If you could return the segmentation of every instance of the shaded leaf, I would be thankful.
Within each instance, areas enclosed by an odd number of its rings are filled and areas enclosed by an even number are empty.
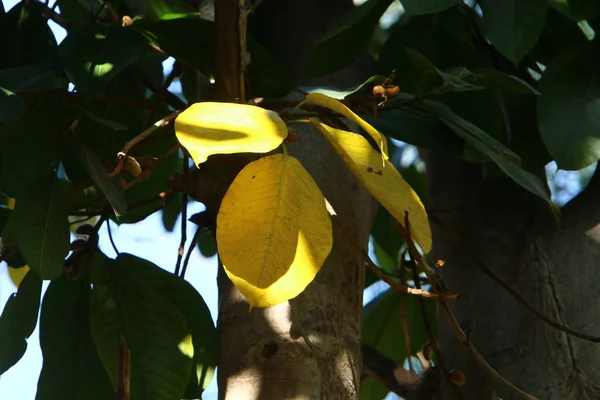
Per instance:
[[[188,345],[191,332],[181,311],[168,301],[146,280],[139,276],[124,264],[107,258],[98,253],[94,258],[92,270],[92,281],[93,287],[90,294],[90,326],[98,354],[114,387],[116,387],[119,346],[121,336],[125,339],[127,346],[131,351],[131,400],[178,400],[182,398],[190,377],[193,351]]]
[[[377,259],[377,265],[382,269],[388,272],[395,268],[399,265],[400,251],[404,243],[403,237],[394,224],[394,219],[386,209],[380,205],[371,231],[373,242],[375,255]]]
[[[64,260],[69,252],[70,244],[70,234],[65,195],[61,191],[57,177],[51,176],[41,181],[27,190],[22,197],[18,198],[15,210],[15,220],[16,234],[19,248],[29,267],[43,279],[48,280],[56,278],[62,274]]]
[[[333,244],[331,221],[325,206],[325,200],[318,186],[297,159],[285,154],[278,154],[264,157],[247,165],[236,177],[224,197],[217,216],[217,230],[216,235],[220,257],[228,276],[253,307],[265,307],[275,305],[295,297],[312,281],[330,252]]]
[[[548,5],[547,0],[507,0],[503,1],[491,0],[482,0],[481,5],[485,30],[487,36],[494,47],[502,54],[516,65],[526,55],[530,52],[540,37],[544,27],[546,12]]]
[[[506,74],[494,69],[477,69],[473,71],[473,77],[475,82],[483,86],[487,89],[515,93],[540,95],[539,91],[523,80],[515,76],[508,74]]]
[[[363,341],[393,360],[399,365],[403,365],[407,355],[405,343],[403,339],[404,335],[400,305],[400,294],[389,289],[380,294],[372,301],[366,305],[363,312],[362,335]],[[404,303],[410,340],[411,354],[414,355],[429,339],[424,322],[418,297],[413,296],[404,296]],[[384,399],[389,391],[370,377],[361,383],[359,400],[371,400]],[[435,326],[435,302],[425,300],[427,317],[431,326]]]
[[[185,398],[200,398],[202,392],[210,383],[213,377],[217,361],[217,333],[210,312],[202,297],[193,286],[183,279],[171,274],[148,261],[129,254],[121,253],[117,259],[118,269],[127,268],[129,273],[152,286],[157,293],[176,307],[184,316],[191,332],[194,349],[194,357],[195,363],[193,367],[192,374]]]
[[[434,13],[439,12],[456,5],[462,2],[459,0],[401,0],[402,5],[407,13],[415,15]]]
[[[81,143],[79,147],[81,164],[92,178],[97,186],[104,194],[111,205],[117,217],[124,214],[127,209],[127,203],[123,189],[121,188],[116,179],[108,176],[109,173],[102,163],[97,158],[94,153],[89,150]]]
[[[4,38],[0,43],[0,69],[50,62],[56,58],[56,40],[47,23],[47,19],[44,15],[45,6],[38,2],[19,2],[5,14],[0,16],[0,37]]]
[[[255,106],[235,103],[224,103],[202,102],[192,105],[177,117],[175,124],[176,135],[180,142],[188,151],[197,165],[206,161],[207,157],[214,154],[253,153],[266,153],[278,147],[288,134],[287,126],[276,112]]]
[[[599,75],[596,67],[600,59],[598,47],[594,45],[588,45],[567,53],[563,53],[549,64],[540,82],[540,90],[543,94],[539,99],[538,106],[538,121],[543,140],[550,153],[557,163],[559,168],[571,170],[581,169],[600,159],[600,85],[598,81]]]
[[[0,123],[4,122],[13,121],[19,118],[25,111],[25,105],[22,99],[14,93],[0,86]]]
[[[31,335],[36,325],[40,302],[40,297],[42,282],[34,272],[29,272],[16,292],[9,297],[0,318],[0,376],[20,360],[27,348],[27,343],[26,339]]]
[[[408,212],[412,235],[425,254],[431,250],[432,241],[428,218],[422,203],[413,189],[409,186],[389,160],[382,166],[380,156],[363,136],[353,133],[333,128],[326,125],[313,118],[309,121],[321,132],[353,173],[374,196],[402,226],[405,226],[405,212]]]
[[[178,218],[181,213],[182,207],[182,201],[180,193],[175,193],[170,200],[166,206],[162,210],[162,220],[164,228],[169,232],[173,232],[174,227],[176,222]]]
[[[38,382],[36,400],[68,399],[73,400],[79,399],[102,400],[115,398],[115,391],[98,356],[90,328],[89,294],[90,290],[88,274],[77,280],[69,280],[65,275],[51,282],[45,293],[41,309],[40,324],[40,343],[43,359],[43,365]]]
[[[338,100],[322,94],[320,93],[311,93],[306,96],[305,102],[318,105],[329,109],[344,116],[359,126],[367,132],[375,142],[381,152],[381,156],[384,161],[389,159],[387,139],[378,131],[366,122],[359,116]]]
[[[586,20],[591,20],[597,15],[600,10],[600,4],[598,1],[582,0],[549,0],[549,5],[575,21]]]
[[[36,92],[49,91],[59,89],[66,89],[69,82],[64,73],[57,65],[47,63],[43,64],[35,64],[24,66],[4,69],[0,70],[0,85],[14,92]]]
[[[111,79],[128,66],[132,64],[146,52],[146,42],[136,31],[113,24],[104,25],[91,25],[70,30],[67,36],[60,45],[58,50],[61,61],[70,79],[75,85],[78,90],[94,96],[100,95],[104,87]]]
[[[308,75],[323,75],[334,72],[348,65],[366,50],[370,40],[381,16],[386,11],[392,0],[369,0],[349,12],[316,44],[310,49],[304,67],[304,73]]]
[[[204,257],[214,257],[217,253],[217,244],[215,238],[211,232],[206,229],[202,229],[202,230],[198,239],[198,246],[201,253]]]
[[[381,110],[376,117],[368,116],[363,116],[366,122],[382,133],[386,136],[417,146],[453,154],[461,154],[465,143],[460,139],[440,121],[424,113],[408,108],[390,108]]]

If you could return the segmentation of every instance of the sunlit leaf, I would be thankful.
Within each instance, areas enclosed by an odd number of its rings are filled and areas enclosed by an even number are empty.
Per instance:
[[[116,388],[119,346],[122,336],[131,352],[131,400],[178,400],[182,398],[189,381],[193,362],[187,350],[183,351],[179,348],[187,339],[190,334],[190,329],[182,312],[170,302],[149,282],[130,269],[127,262],[110,260],[104,255],[99,254],[94,256],[92,275],[92,289],[90,299],[90,324],[93,338],[100,358],[114,386]]]
[[[180,142],[188,151],[197,165],[206,161],[207,157],[214,154],[253,153],[266,153],[278,147],[288,134],[287,126],[276,112],[251,105],[228,103],[201,102],[191,106],[177,117],[175,124],[176,135]]]
[[[34,272],[30,272],[25,277],[16,294],[12,294],[9,298],[0,317],[0,375],[1,375],[19,361],[25,352],[27,345],[26,339],[30,336],[35,328],[39,308],[42,283],[38,276]]]
[[[59,47],[59,55],[67,74],[78,90],[94,96],[99,95],[104,87],[115,75],[134,62],[146,52],[146,42],[141,35],[130,29],[113,24],[98,25],[90,25],[70,30],[68,34]]]
[[[408,212],[412,236],[424,252],[428,253],[431,249],[432,241],[428,218],[422,203],[415,191],[409,186],[389,160],[382,166],[381,157],[363,136],[343,130],[336,129],[322,123],[312,117],[311,122],[326,138],[354,174],[399,223],[405,226],[405,212]]]
[[[388,151],[387,139],[378,131],[342,103],[340,101],[319,93],[312,93],[306,96],[306,103],[316,104],[329,109],[342,115],[358,125],[368,133],[373,139],[381,151],[381,157],[385,160],[389,160]]]
[[[63,263],[69,251],[69,242],[70,234],[66,203],[66,199],[59,186],[57,177],[49,177],[33,186],[21,197],[17,201],[15,212],[15,224],[17,240],[20,251],[30,268],[38,274],[42,279],[47,280],[53,279],[61,275],[63,270]]]
[[[313,179],[296,158],[283,154],[264,157],[249,164],[239,173],[225,195],[217,217],[217,239],[219,254],[228,276],[253,307],[265,307],[275,305],[297,296],[312,281],[331,251],[333,241],[331,223],[323,195]]]
[[[36,400],[75,399],[103,400],[115,397],[115,391],[98,356],[94,342],[91,335],[90,324],[89,294],[90,290],[89,280],[86,276],[77,280],[70,280],[65,276],[51,282],[45,293],[42,305],[40,319],[40,343],[43,359],[43,364],[37,387]]]
[[[15,268],[10,266],[8,266],[8,270],[9,276],[12,282],[15,286],[15,287],[19,287],[27,273],[31,270],[28,266],[24,266],[19,268]]]

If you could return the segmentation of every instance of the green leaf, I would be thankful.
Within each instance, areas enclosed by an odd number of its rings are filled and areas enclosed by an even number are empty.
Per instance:
[[[204,257],[214,257],[217,253],[217,245],[216,240],[212,233],[206,229],[201,228],[202,230],[199,236],[198,241],[198,246],[201,253]]]
[[[170,200],[167,204],[162,210],[162,220],[164,228],[169,232],[173,232],[174,227],[178,217],[181,214],[182,204],[181,194],[177,193],[172,196]]]
[[[522,94],[531,94],[540,95],[540,92],[525,81],[515,76],[498,71],[494,69],[487,69],[483,68],[473,70],[473,76],[474,82],[490,90]]]
[[[60,189],[58,180],[54,175],[37,182],[27,190],[23,195],[17,199],[15,211],[16,236],[21,253],[29,266],[33,270],[44,280],[50,280],[56,278],[62,274],[64,260],[70,250],[70,233],[65,196]]]
[[[363,313],[362,336],[364,342],[373,347],[381,353],[394,360],[398,364],[402,366],[407,355],[406,350],[400,303],[400,294],[388,289],[365,306]],[[411,354],[415,354],[429,338],[424,323],[418,298],[414,296],[404,296],[405,310],[410,340]],[[364,400],[371,400],[384,399],[389,391],[371,378],[367,378],[361,383],[359,399]],[[425,300],[427,317],[431,326],[435,326],[435,303]]]
[[[185,280],[165,271],[149,261],[128,254],[122,253],[117,259],[117,267],[122,268],[128,268],[128,272],[145,283],[150,284],[154,289],[158,293],[174,306],[184,315],[190,330],[194,347],[194,354],[195,366],[186,393],[186,398],[199,398],[203,389],[208,386],[213,376],[217,361],[217,339],[216,330],[209,310],[200,294]]]
[[[540,90],[543,95],[539,98],[538,117],[539,125],[543,140],[552,156],[556,161],[560,169],[574,170],[583,168],[600,159],[600,85],[598,81],[600,77],[597,68],[600,58],[597,46],[591,44],[561,55],[552,61],[548,66],[540,82]]]
[[[430,100],[425,100],[417,106],[436,116],[458,135],[475,149],[491,158],[507,175],[524,188],[546,201],[550,202],[549,194],[539,177],[525,170],[519,166],[520,158],[511,150],[487,134],[476,126],[453,113],[451,109],[444,105]]]
[[[547,0],[507,0],[503,1],[491,0],[482,0],[481,4],[486,35],[494,47],[502,54],[516,65],[524,57],[530,52],[537,42],[544,28],[547,6]]]
[[[127,256],[114,261],[101,254],[96,254],[92,268],[92,282],[93,286],[90,297],[90,320],[92,335],[100,358],[114,386],[116,387],[119,347],[120,339],[124,338],[131,353],[131,400],[180,400],[183,396],[189,381],[192,369],[191,331],[182,312],[162,295],[148,280],[141,276],[131,267]]]
[[[85,169],[92,178],[97,186],[104,194],[111,205],[117,217],[124,214],[127,210],[127,201],[123,190],[115,178],[108,177],[109,173],[102,163],[98,159],[95,154],[82,144],[79,145],[81,163]]]
[[[549,5],[559,11],[569,18],[576,21],[585,20],[591,20],[597,15],[600,10],[600,4],[598,1],[582,0],[549,0]]]
[[[439,12],[456,5],[462,2],[459,0],[400,0],[405,10],[408,14],[417,15],[433,13]]]
[[[14,92],[37,92],[50,91],[58,89],[66,89],[69,83],[63,71],[58,66],[47,63],[45,64],[36,64],[0,70],[0,85]]]
[[[463,67],[455,68],[449,73],[440,70],[422,54],[415,50],[407,47],[405,51],[417,69],[424,77],[423,81],[425,81],[428,75],[437,75],[448,88],[448,90],[459,92],[464,91],[481,90],[483,87],[467,82],[462,78],[468,78],[473,76],[472,72]]]
[[[389,6],[392,0],[369,0],[349,12],[316,44],[309,50],[307,60],[304,66],[304,73],[308,75],[323,75],[334,72],[348,65],[358,57],[361,53],[365,52],[380,18]]]
[[[90,331],[89,298],[90,286],[87,272],[82,278],[74,281],[64,276],[51,282],[45,293],[41,309],[40,324],[40,343],[43,359],[43,364],[38,383],[36,400],[76,399],[102,400],[115,398],[115,392],[100,360]]]
[[[541,37],[531,53],[537,62],[547,66],[553,59],[559,55],[587,42],[587,39],[583,32],[575,21],[571,20],[553,8],[549,7],[547,13],[546,22]]]
[[[187,17],[198,17],[199,13],[187,3],[177,0],[149,0],[150,7],[154,15],[160,19],[165,20]]]
[[[25,111],[25,105],[23,100],[13,92],[2,87],[0,87],[0,123],[4,122],[13,121],[19,118]]]
[[[394,269],[399,265],[400,255],[400,249],[404,246],[404,241],[400,233],[394,223],[394,219],[384,207],[380,205],[371,232],[376,255],[379,267],[388,272]]]
[[[42,283],[38,276],[33,272],[29,271],[21,283],[16,294],[12,294],[9,298],[0,317],[0,376],[20,360],[27,348],[27,343],[26,339],[31,335],[36,325],[40,302],[40,296]]]
[[[4,38],[0,43],[0,69],[50,62],[56,58],[56,41],[52,32],[47,23],[47,19],[44,15],[45,5],[38,2],[19,2],[5,14],[0,16],[0,37]]]
[[[68,34],[59,47],[58,51],[60,59],[70,79],[74,83],[78,90],[93,96],[99,96],[105,85],[121,71],[141,57],[146,51],[146,41],[137,33],[131,29],[126,28],[113,24],[92,25],[70,30]]]

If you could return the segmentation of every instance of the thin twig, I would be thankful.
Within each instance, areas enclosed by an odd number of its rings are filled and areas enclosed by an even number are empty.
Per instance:
[[[406,350],[406,354],[408,362],[409,367],[409,371],[415,372],[412,361],[411,347],[409,330],[408,325],[406,312],[405,305],[405,295],[401,294],[399,297],[399,305],[402,321],[403,331],[404,335],[404,339]]]
[[[112,231],[110,225],[110,220],[107,220],[107,226],[108,236],[111,244],[117,256],[121,255],[115,243],[112,235]]]
[[[465,345],[479,366],[493,378],[519,396],[524,399],[529,400],[538,400],[537,398],[527,393],[515,386],[496,371],[483,357],[469,339],[468,335],[464,332],[447,304],[439,301],[439,305],[449,322],[451,327],[459,341]],[[409,234],[405,229],[400,229],[403,235],[411,256],[424,271],[434,271],[432,267],[428,265],[417,249]],[[437,279],[437,274],[434,273],[430,279],[431,286],[438,291],[443,287]],[[407,222],[406,226],[410,226]],[[408,214],[406,218],[408,221]]]
[[[450,233],[442,222],[437,218],[430,215],[431,221],[437,224],[448,237],[461,247],[482,271],[485,274],[491,279],[497,283],[510,294],[519,302],[544,322],[553,327],[568,334],[593,343],[600,343],[600,337],[584,333],[573,329],[551,318],[543,313],[530,303],[515,289],[503,280],[490,269],[486,265],[480,257],[455,234]]]
[[[175,111],[162,119],[156,122],[151,126],[127,142],[119,153],[119,157],[121,158],[127,155],[132,148],[138,143],[147,137],[152,133],[158,129],[168,124],[179,115],[180,111]]]
[[[180,276],[182,277],[180,278],[185,278],[185,276],[191,255],[196,246],[200,236],[202,227],[198,226],[190,244],[187,251],[181,272]]]
[[[184,192],[182,194],[182,208],[181,212],[182,216],[181,229],[181,238],[180,245],[178,251],[178,256],[175,271],[175,275],[179,275],[180,270],[185,247],[185,243],[187,239],[187,212],[188,194]],[[183,175],[188,177],[189,169],[189,161],[187,156],[183,156]]]
[[[391,279],[383,273],[371,259],[368,254],[336,215],[331,215],[332,219],[336,225],[342,232],[351,245],[358,251],[373,273],[393,289],[401,293],[414,295],[442,302],[454,300],[459,297],[459,294],[439,294],[433,293],[420,289],[413,288],[399,283]]]

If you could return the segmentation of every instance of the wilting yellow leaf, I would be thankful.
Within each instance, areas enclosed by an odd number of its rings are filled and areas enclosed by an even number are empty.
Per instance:
[[[26,264],[24,267],[18,268],[8,267],[9,276],[14,285],[18,288],[20,284],[29,270],[29,268]]]
[[[287,126],[276,112],[251,105],[229,103],[201,102],[192,105],[178,116],[175,121],[175,127],[176,135],[181,144],[187,149],[197,165],[206,161],[207,157],[214,154],[251,153],[266,153],[278,147],[287,135]]]
[[[415,192],[390,162],[386,160],[382,168],[381,163],[381,157],[365,138],[360,135],[330,127],[311,117],[310,122],[321,132],[352,171],[355,175],[400,224],[405,225],[405,211],[408,211],[409,219],[411,226],[411,235],[425,253],[430,252],[432,243],[431,233],[426,212],[422,203]]]
[[[331,222],[322,193],[310,175],[298,160],[285,154],[278,154],[262,158],[247,165],[237,176],[224,197],[217,218],[217,237],[218,251],[227,274],[234,284],[246,298],[252,307],[267,307],[286,301],[300,294],[313,279],[330,253],[333,243]]]
[[[306,98],[306,102],[315,104],[327,108],[344,116],[358,125],[368,133],[375,141],[381,152],[381,156],[384,161],[389,159],[388,152],[387,138],[338,100],[321,93],[309,93]]]

